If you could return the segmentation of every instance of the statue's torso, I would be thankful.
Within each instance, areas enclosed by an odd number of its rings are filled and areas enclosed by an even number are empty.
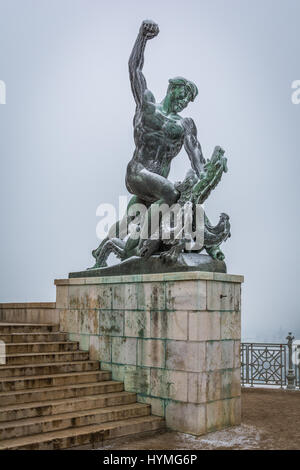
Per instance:
[[[136,148],[131,164],[138,163],[148,170],[165,177],[169,175],[171,161],[179,152],[183,146],[184,130],[181,123],[182,119],[179,115],[166,115],[162,110],[160,105],[154,102],[145,101],[142,107],[137,110],[134,120],[134,136]]]

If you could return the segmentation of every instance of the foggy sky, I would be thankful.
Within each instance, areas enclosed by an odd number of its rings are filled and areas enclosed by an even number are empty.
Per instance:
[[[93,264],[91,252],[99,243],[96,237],[96,208],[101,203],[117,203],[119,195],[128,195],[124,182],[126,167],[134,150],[132,126],[134,103],[129,84],[127,62],[141,22],[145,17],[155,20],[160,26],[160,35],[147,45],[144,71],[148,86],[158,101],[164,97],[169,78],[180,75],[198,84],[199,96],[182,114],[193,118],[198,128],[198,135],[205,157],[209,157],[215,145],[221,145],[226,151],[229,170],[206,203],[206,211],[214,224],[222,211],[231,216],[232,236],[223,246],[229,273],[244,275],[242,306],[243,338],[254,340],[280,340],[291,330],[300,338],[299,302],[299,143],[300,105],[291,104],[292,82],[300,78],[299,55],[299,1],[253,0],[125,0],[0,0],[0,79],[6,83],[6,105],[0,105],[1,205],[1,280],[0,301],[55,301],[53,278],[65,278],[70,271],[81,270]],[[182,151],[173,163],[170,180],[181,180],[189,167],[188,156]]]

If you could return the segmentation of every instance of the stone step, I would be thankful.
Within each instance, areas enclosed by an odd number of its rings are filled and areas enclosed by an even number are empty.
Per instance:
[[[37,401],[53,400],[65,398],[71,398],[75,397],[107,393],[112,392],[123,391],[123,382],[111,381],[107,381],[65,386],[57,386],[23,390],[13,392],[0,392],[0,403],[2,406],[6,405],[26,403]]]
[[[59,374],[35,376],[31,376],[0,378],[0,392],[11,391],[15,391],[54,386],[70,385],[101,381],[110,380],[112,374],[108,371],[104,371],[94,370],[96,371]]]
[[[58,332],[59,330],[59,325],[49,324],[22,323],[10,323],[0,322],[0,334],[24,333],[41,332]]]
[[[131,418],[124,420],[101,424],[97,424],[75,428],[71,428],[59,431],[54,431],[41,434],[5,440],[0,443],[0,450],[12,450],[16,449],[25,450],[47,450],[64,449],[72,447],[91,444],[100,446],[104,440],[141,433],[141,432],[152,431],[163,429],[164,425],[164,421],[162,418],[153,416],[146,416],[137,418]]]
[[[59,325],[28,323],[0,323],[0,340],[6,344],[6,364],[0,366],[0,449],[63,449],[78,446],[90,445],[97,442],[101,445],[104,440],[149,431],[161,429],[164,425],[164,419],[150,415],[150,405],[137,403],[135,393],[125,392],[123,382],[112,381],[110,371],[99,371],[99,361],[89,361],[89,352],[78,350],[78,342],[68,340],[68,334],[59,332]]]
[[[29,364],[28,365],[0,366],[0,379],[6,377],[18,377],[39,375],[48,375],[68,373],[79,372],[86,372],[90,371],[99,370],[99,361],[76,361],[55,363]]]
[[[32,343],[39,342],[37,343],[46,342],[64,342],[68,340],[68,334],[59,332],[36,332],[34,333],[26,333],[28,334],[20,333],[14,333],[0,334],[0,341],[3,341],[5,343]]]
[[[94,409],[60,414],[52,416],[25,419],[13,421],[6,423],[0,423],[0,440],[11,439],[17,437],[28,436],[71,428],[96,424],[106,423],[116,421],[150,415],[150,405],[135,403],[134,404],[113,406],[111,407]]]
[[[89,353],[84,351],[73,351],[69,352],[67,351],[65,352],[34,353],[18,354],[6,355],[6,365],[10,365],[35,364],[54,362],[66,362],[83,361],[89,359]],[[3,366],[0,366],[0,371]]]
[[[20,343],[10,343],[6,344],[6,354],[9,355],[25,353],[24,354],[34,353],[53,352],[76,351],[78,350],[79,344],[78,342],[67,341],[65,342],[52,342]]]
[[[69,398],[65,399],[37,402],[25,403],[17,405],[8,405],[0,407],[0,422],[45,416],[50,416],[70,412],[88,410],[99,408],[103,408],[116,405],[122,405],[136,403],[136,393],[122,391],[120,392],[112,392],[105,394],[92,395],[74,398],[71,401]]]

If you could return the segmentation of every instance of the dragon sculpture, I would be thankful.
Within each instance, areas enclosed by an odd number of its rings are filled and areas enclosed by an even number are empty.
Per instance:
[[[196,209],[203,204],[213,190],[221,180],[223,173],[227,172],[227,160],[224,156],[224,150],[217,146],[214,151],[211,158],[207,160],[199,179],[194,170],[189,170],[183,182],[175,183],[175,187],[180,194],[177,204],[182,210],[177,212],[175,221],[171,225],[169,214],[163,214],[156,232],[150,238],[144,239],[127,235],[124,239],[115,237],[108,240],[92,253],[96,260],[94,268],[107,267],[107,259],[112,252],[122,261],[134,256],[147,258],[158,253],[163,261],[169,263],[175,263],[182,252],[192,250],[198,253],[204,250],[214,259],[224,260],[224,255],[220,248],[221,243],[227,240],[230,235],[229,215],[221,212],[219,223],[214,227],[204,212],[204,222],[203,245],[198,249],[193,249],[193,245],[196,241],[199,230],[196,223]],[[143,227],[145,223],[145,218],[135,221],[135,232],[144,233]],[[182,220],[184,214],[188,214],[187,220],[183,225]],[[191,245],[191,249],[186,249],[187,243]],[[163,234],[168,234],[167,238]]]
[[[227,171],[227,160],[224,156],[224,151],[220,146],[216,146],[210,159],[205,160],[197,134],[197,128],[193,119],[180,114],[197,96],[198,88],[191,80],[178,76],[170,79],[164,99],[159,103],[148,87],[143,71],[145,49],[148,42],[154,39],[159,33],[159,27],[154,21],[144,20],[141,25],[129,59],[129,75],[132,92],[136,106],[133,122],[135,151],[127,167],[125,181],[127,189],[132,195],[125,216],[110,228],[108,235],[92,253],[95,260],[94,266],[87,271],[71,274],[75,276],[96,275],[107,275],[125,273],[167,272],[179,270],[202,270],[220,272],[226,272],[225,257],[219,246],[230,236],[229,216],[222,212],[218,224],[213,226],[205,213],[202,205]],[[182,182],[173,183],[168,178],[173,160],[184,147],[190,162],[190,169]],[[112,252],[122,261],[118,265],[108,266],[107,260]],[[138,204],[144,208],[134,214],[132,208]],[[154,213],[159,214],[153,224]],[[207,255],[201,254],[205,250]]]

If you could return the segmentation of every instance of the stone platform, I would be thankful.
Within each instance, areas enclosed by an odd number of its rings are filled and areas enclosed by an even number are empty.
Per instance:
[[[165,418],[167,427],[173,430],[199,435],[209,431],[239,424],[241,419],[240,388],[240,305],[242,276],[220,273],[196,272],[74,278],[56,280],[57,294],[56,308],[59,313],[61,331],[69,333],[69,339],[80,342],[80,348],[90,352],[90,358],[100,360],[102,370],[111,371],[113,380],[124,381],[126,391],[137,393],[138,401],[152,405],[152,413]]]

